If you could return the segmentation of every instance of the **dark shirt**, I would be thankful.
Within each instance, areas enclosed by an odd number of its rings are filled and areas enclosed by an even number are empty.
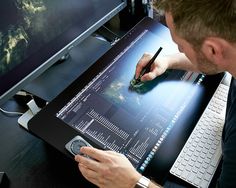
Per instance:
[[[225,187],[236,188],[236,79],[232,78],[229,92],[228,96],[225,123],[222,136],[222,146],[223,160],[221,172],[220,177],[218,183],[219,188]]]

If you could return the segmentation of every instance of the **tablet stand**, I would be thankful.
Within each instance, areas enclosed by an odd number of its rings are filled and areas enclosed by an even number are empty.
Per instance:
[[[27,105],[29,109],[18,119],[18,123],[23,127],[28,130],[28,121],[42,109],[40,108],[39,108],[37,104],[36,104],[34,99],[30,100],[27,104]]]

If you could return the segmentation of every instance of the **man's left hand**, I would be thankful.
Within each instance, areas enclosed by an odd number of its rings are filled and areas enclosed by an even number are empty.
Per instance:
[[[79,163],[78,166],[82,174],[87,180],[101,188],[133,188],[138,180],[140,179],[141,175],[135,169],[127,158],[122,154],[112,151],[105,151],[90,147],[82,147],[80,151],[84,154],[90,157],[90,159],[80,155],[75,155],[75,160]]]

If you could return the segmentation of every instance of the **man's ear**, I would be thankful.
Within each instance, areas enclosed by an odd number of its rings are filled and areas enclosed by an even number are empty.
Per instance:
[[[207,57],[208,60],[216,64],[218,64],[222,62],[223,58],[223,44],[221,40],[218,38],[212,37],[204,40],[203,44],[201,49],[202,49],[203,54]]]

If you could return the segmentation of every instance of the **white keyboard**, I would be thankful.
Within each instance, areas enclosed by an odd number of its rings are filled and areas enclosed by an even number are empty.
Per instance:
[[[222,155],[221,144],[221,139],[224,122],[226,106],[227,97],[229,86],[222,84],[220,84],[217,89],[207,106],[198,122],[179,155],[175,162],[170,170],[170,173],[197,187],[202,188],[208,187],[219,163]]]

